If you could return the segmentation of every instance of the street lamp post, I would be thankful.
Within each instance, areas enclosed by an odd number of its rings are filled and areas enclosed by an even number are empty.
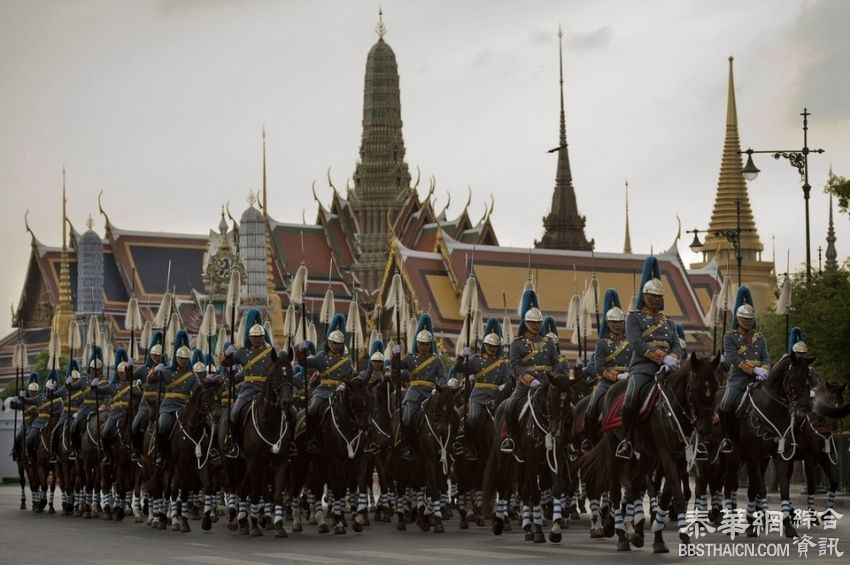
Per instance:
[[[803,136],[804,140],[802,150],[754,150],[750,148],[740,152],[748,155],[746,164],[742,170],[742,174],[746,180],[754,180],[760,171],[755,165],[752,158],[753,153],[764,153],[773,154],[775,159],[783,158],[788,159],[791,165],[797,169],[803,181],[803,191],[805,206],[806,250],[806,279],[807,283],[811,281],[811,256],[810,233],[809,200],[811,187],[808,174],[808,153],[823,153],[825,149],[812,149],[808,147],[807,133],[808,127],[807,117],[811,115],[805,107],[801,115],[803,119]]]
[[[740,287],[742,283],[741,269],[742,269],[741,237],[742,232],[752,232],[756,230],[752,228],[741,228],[740,217],[740,199],[736,199],[736,226],[735,230],[703,230],[697,229],[687,230],[686,233],[694,233],[694,239],[690,246],[691,250],[698,254],[702,250],[703,245],[698,236],[699,233],[709,233],[716,236],[723,237],[732,244],[735,254],[737,270],[737,282]]]

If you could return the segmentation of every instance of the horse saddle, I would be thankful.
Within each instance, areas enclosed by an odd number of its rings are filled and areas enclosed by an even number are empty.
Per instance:
[[[622,419],[622,408],[625,398],[625,394],[618,396],[608,413],[603,422],[602,429],[603,433],[610,430],[621,428],[623,424]],[[659,394],[659,387],[653,386],[649,394],[647,394],[641,406],[639,413],[639,420],[644,421],[648,420],[657,401]]]
[[[750,397],[752,392],[755,388],[759,386],[759,383],[750,383],[746,388],[744,392],[741,396],[741,398],[736,407],[734,412],[737,419],[745,415],[748,411],[748,401]]]

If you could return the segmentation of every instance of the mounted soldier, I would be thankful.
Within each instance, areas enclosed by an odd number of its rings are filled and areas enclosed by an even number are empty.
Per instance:
[[[390,374],[386,371],[389,367],[388,360],[384,355],[384,343],[378,338],[371,343],[369,351],[369,362],[366,367],[359,373],[357,378],[366,383],[370,383],[374,384],[381,379]],[[374,420],[375,412],[374,401],[371,407],[370,424],[369,443],[363,451],[368,454],[373,454],[378,452],[384,444],[389,441],[386,432],[383,432]],[[384,400],[379,398],[379,402]]]
[[[509,365],[502,355],[502,327],[497,319],[491,318],[484,329],[483,352],[472,356],[466,355],[460,356],[450,374],[456,374],[460,371],[465,371],[469,376],[468,386],[472,387],[469,397],[464,430],[464,444],[465,458],[469,461],[476,461],[478,457],[476,439],[480,432],[483,419],[487,417],[488,410],[495,410],[495,404],[498,393],[507,386],[509,379]],[[464,357],[469,359],[468,366],[463,363]]]
[[[415,421],[423,403],[430,395],[435,394],[437,386],[446,386],[447,380],[442,361],[436,354],[436,345],[433,334],[431,317],[424,312],[420,317],[415,334],[416,352],[407,354],[399,363],[401,378],[410,382],[402,403],[401,422],[405,444],[401,451],[401,457],[406,460],[414,460],[416,456],[416,438]],[[396,345],[392,354],[398,359],[401,352],[401,345]],[[450,386],[458,386],[456,379],[452,379]]]
[[[730,367],[726,390],[721,403],[719,413],[723,437],[718,449],[722,453],[732,453],[733,441],[737,439],[738,432],[735,411],[747,387],[754,381],[764,381],[768,376],[771,364],[765,338],[760,332],[756,331],[756,324],[754,306],[750,290],[745,286],[741,286],[736,295],[734,328],[724,336],[724,356]]]
[[[160,382],[148,384],[148,379],[158,365],[163,362],[163,336],[161,331],[156,331],[152,334],[144,364],[136,369],[133,375],[133,380],[142,391],[142,396],[131,426],[131,458],[132,462],[138,462],[145,432],[148,426],[150,417],[150,401],[156,401],[159,393]]]
[[[126,416],[130,404],[131,388],[134,384],[133,379],[133,360],[128,357],[126,350],[120,348],[115,351],[115,372],[110,383],[101,387],[98,393],[109,398],[109,413],[101,431],[102,453],[102,466],[108,466],[112,464],[112,445],[115,437],[118,433],[118,427],[120,420]]]
[[[70,428],[66,431],[65,429],[82,404],[83,400],[84,391],[80,385],[81,376],[78,363],[75,359],[71,359],[68,368],[68,375],[65,380],[65,385],[56,392],[57,395],[70,405],[66,405],[54,429],[51,437],[50,456],[50,463],[56,463],[59,444],[63,433],[68,433],[68,441],[70,445]]]
[[[517,381],[512,395],[505,405],[506,436],[500,446],[501,453],[513,454],[516,447],[518,407],[526,401],[530,390],[539,387],[548,382],[549,373],[569,372],[569,363],[560,360],[556,341],[549,337],[541,335],[542,322],[544,318],[536,292],[530,287],[523,291],[520,307],[521,321],[518,330],[518,336],[510,345],[510,373]]]
[[[32,436],[32,430],[38,417],[38,408],[44,401],[44,395],[39,392],[40,388],[38,382],[38,374],[34,372],[30,375],[26,390],[19,390],[18,397],[13,404],[13,409],[19,410],[23,410],[23,421],[26,424],[18,429],[13,448],[13,459],[20,460],[21,456],[20,451],[21,446],[25,438],[26,452],[25,457],[27,465],[32,465],[34,460],[31,445],[31,440],[34,448],[34,441],[32,437],[37,438],[38,434]],[[23,436],[26,428],[26,438]]]
[[[74,414],[71,429],[72,450],[68,457],[74,459],[80,447],[82,438],[82,433],[85,428],[87,420],[95,411],[97,406],[96,389],[100,382],[103,360],[101,347],[94,345],[89,358],[88,371],[88,378],[81,378],[77,384],[83,392],[82,401],[78,411]]]
[[[309,420],[308,428],[312,437],[308,438],[307,451],[312,454],[320,453],[321,449],[319,442],[321,422],[322,416],[332,394],[336,391],[343,391],[354,374],[351,358],[346,353],[344,345],[345,341],[345,316],[337,312],[330,321],[326,334],[325,344],[321,352],[310,356],[306,356],[307,344],[303,342],[299,348],[297,359],[306,371],[316,371],[317,375],[313,376],[312,380],[318,379],[318,384],[310,395],[310,402],[307,408],[307,416]]]
[[[586,437],[583,441],[582,449],[588,449],[599,440],[600,432],[599,418],[602,401],[612,384],[628,378],[628,368],[632,354],[632,348],[624,333],[626,315],[621,308],[619,296],[615,289],[609,287],[604,294],[604,313],[595,351],[592,358],[593,362],[587,366],[592,367],[599,379],[590,399],[585,417]]]
[[[663,287],[658,261],[653,255],[645,259],[641,282],[641,293],[636,302],[637,311],[628,313],[624,330],[633,350],[629,368],[630,375],[622,408],[622,415],[624,438],[617,447],[616,454],[618,458],[630,460],[633,456],[632,441],[642,401],[651,390],[656,374],[662,367],[673,371],[678,369],[683,353],[673,321],[669,320],[664,313]]]
[[[176,413],[185,406],[193,390],[201,384],[189,365],[192,353],[188,346],[189,340],[185,330],[181,330],[175,335],[174,350],[174,360],[170,366],[166,367],[162,364],[158,365],[148,379],[148,383],[162,383],[163,399],[159,409],[159,415],[157,423],[156,450],[156,465],[160,467],[164,466],[164,456],[171,432],[176,420]]]
[[[795,358],[808,357],[808,347],[801,329],[796,326],[790,329],[788,339],[788,350]],[[820,380],[813,367],[810,366],[809,370],[812,382],[811,385],[813,389],[822,385]]]
[[[228,457],[235,458],[240,455],[241,425],[244,418],[243,412],[257,394],[261,391],[271,368],[277,358],[277,353],[273,347],[263,325],[260,311],[252,308],[246,313],[245,326],[248,330],[241,348],[230,345],[225,351],[225,355],[221,365],[229,367],[236,365],[241,365],[241,371],[235,374],[235,382],[242,382],[235,402],[232,406],[229,414],[230,434]]]

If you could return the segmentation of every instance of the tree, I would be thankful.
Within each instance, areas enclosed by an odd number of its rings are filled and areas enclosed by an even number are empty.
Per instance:
[[[797,277],[792,283],[792,306],[789,318],[789,327],[798,326],[803,332],[810,356],[817,356],[815,368],[822,380],[838,380],[850,383],[850,297],[850,271],[842,269],[814,273],[810,283],[806,284],[803,277]],[[759,329],[766,337],[772,360],[777,361],[786,350],[785,316],[770,312],[759,319]]]
[[[31,372],[36,372],[39,376],[39,387],[43,386],[52,367],[48,367],[49,355],[47,350],[44,350],[39,353],[34,366],[30,367],[30,371],[24,375],[24,387],[26,387]],[[59,375],[60,387],[64,381],[64,377],[67,373],[68,359],[65,357],[60,357],[56,366]],[[15,394],[15,383],[13,379],[0,393],[0,400],[4,399]]]
[[[850,180],[842,176],[836,176],[830,172],[824,192],[834,195],[838,200],[838,206],[840,211],[850,215]]]

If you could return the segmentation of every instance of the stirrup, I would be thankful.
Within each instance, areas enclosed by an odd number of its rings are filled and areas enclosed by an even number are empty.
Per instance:
[[[452,449],[454,456],[458,456],[464,453],[466,450],[465,446],[459,441],[455,441],[452,445]]]
[[[633,456],[633,448],[631,442],[627,439],[623,439],[618,445],[615,452],[615,457],[627,460],[631,460]]]
[[[155,466],[161,468],[165,467],[165,462],[163,457],[160,455],[156,455],[155,460]]]
[[[235,444],[231,446],[226,455],[226,457],[230,459],[234,459],[238,458],[240,453],[238,445]]]
[[[727,437],[724,437],[721,442],[718,449],[720,453],[727,454],[732,453],[733,449],[733,445],[731,439]]]
[[[74,450],[67,452],[67,457],[69,461],[75,461],[77,457],[76,451]]]
[[[415,460],[415,455],[413,451],[410,447],[405,447],[401,450],[400,455],[402,459],[407,461],[411,461]]]
[[[473,462],[478,460],[478,453],[475,447],[470,446],[465,448],[465,460],[468,461]]]
[[[379,446],[374,442],[369,442],[367,446],[364,449],[364,453],[367,454],[375,454],[379,452],[380,450]]]
[[[583,451],[588,451],[592,449],[594,444],[592,443],[590,439],[586,438],[584,438],[581,443],[580,448]]]
[[[307,449],[308,453],[315,455],[319,454],[321,452],[317,441],[315,438],[311,438],[307,444]]]
[[[51,453],[48,460],[49,464],[55,464],[58,462],[58,458],[55,454]]]
[[[500,448],[500,452],[508,454],[513,454],[515,447],[515,443],[511,437],[506,437],[501,443]]]
[[[132,450],[130,457],[131,462],[138,463],[140,460],[139,454],[136,450]]]
[[[298,448],[295,442],[293,440],[289,445],[288,453],[288,457],[293,458],[298,456]]]

